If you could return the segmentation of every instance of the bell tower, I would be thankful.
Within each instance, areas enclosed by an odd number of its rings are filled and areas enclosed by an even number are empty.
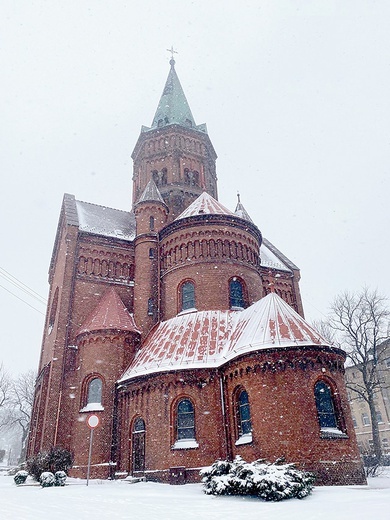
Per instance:
[[[186,98],[175,69],[175,59],[170,59],[170,71],[152,123],[151,127],[142,127],[140,135],[132,155],[134,163],[133,178],[133,208],[143,193],[150,180],[154,181],[165,203],[169,209],[168,222],[172,221],[183,211],[204,191],[217,199],[216,154],[207,132],[206,124],[196,125],[195,121]]]

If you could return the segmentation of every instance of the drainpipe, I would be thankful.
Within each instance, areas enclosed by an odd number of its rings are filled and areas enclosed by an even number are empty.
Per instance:
[[[228,419],[226,413],[225,396],[225,392],[223,380],[223,375],[219,374],[220,389],[221,405],[224,429],[225,439],[225,445],[226,451],[225,458],[228,460],[232,460],[232,452],[230,440],[229,429]]]

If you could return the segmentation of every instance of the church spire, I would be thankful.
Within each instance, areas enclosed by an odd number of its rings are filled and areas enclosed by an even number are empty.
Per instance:
[[[139,206],[139,202],[148,199],[159,200],[158,191],[169,211],[168,222],[172,221],[179,215],[197,198],[205,191],[217,200],[218,196],[215,160],[217,156],[207,133],[206,124],[196,125],[191,111],[176,72],[173,55],[175,51],[171,49],[170,69],[160,101],[152,123],[151,128],[142,126],[140,135],[132,155],[134,161],[133,178],[133,208]],[[156,185],[151,185],[146,189],[151,178]]]
[[[172,124],[177,124],[189,128],[193,128],[205,132],[204,125],[197,126],[176,72],[175,67],[175,61],[173,57],[173,49],[171,49],[172,57],[170,60],[170,69],[166,83],[158,106],[151,126],[152,129],[166,126]]]

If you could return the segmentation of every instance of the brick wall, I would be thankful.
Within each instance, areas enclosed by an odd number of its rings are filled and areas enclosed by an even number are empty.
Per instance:
[[[119,416],[118,469],[131,472],[131,430],[132,420],[139,416],[144,419],[146,426],[145,472],[148,478],[167,481],[170,467],[185,467],[190,479],[197,479],[198,468],[211,464],[216,459],[241,455],[249,462],[262,457],[272,462],[281,457],[317,474],[317,484],[365,483],[358,451],[344,384],[343,367],[344,358],[340,352],[317,348],[257,352],[230,363],[219,371],[184,370],[178,373],[156,375],[130,383],[121,389],[119,396]],[[325,380],[332,385],[337,403],[340,425],[346,435],[342,438],[323,438],[320,430],[314,396],[314,385],[319,380]],[[197,448],[178,450],[172,448],[175,441],[175,406],[179,398],[189,398],[194,404],[195,412]],[[248,392],[252,424],[252,442],[236,446],[237,436],[236,413],[234,400],[235,390],[240,386]],[[223,382],[224,408],[221,397],[221,377]],[[223,407],[226,415],[226,429],[223,417]]]

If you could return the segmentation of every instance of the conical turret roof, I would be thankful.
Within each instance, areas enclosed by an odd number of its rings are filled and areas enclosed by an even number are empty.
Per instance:
[[[165,205],[165,203],[162,196],[153,179],[151,179],[144,190],[136,204],[143,202],[150,201],[159,202]]]
[[[163,92],[152,123],[151,129],[166,126],[172,124],[177,124],[189,128],[193,128],[205,132],[207,131],[205,125],[201,125],[197,126],[175,69],[175,60],[171,58],[170,63],[171,67],[168,76]]]
[[[234,216],[236,215],[228,209],[206,192],[203,192],[189,207],[175,219],[178,220],[193,216],[201,215],[206,214],[214,214]]]
[[[272,292],[240,313],[226,353],[226,357],[235,356],[245,352],[250,352],[259,349],[295,347],[296,346],[303,347],[316,345],[329,346],[328,342],[296,312],[293,308],[274,292]]]
[[[241,202],[239,193],[238,195],[237,193],[238,198],[238,202],[236,207],[235,209],[235,215],[246,220],[253,223],[253,221],[246,210]]]
[[[129,312],[116,292],[113,288],[110,288],[104,295],[94,310],[77,332],[76,337],[83,334],[101,331],[107,331],[109,330],[135,332],[140,334],[140,332],[136,325],[133,317]]]

